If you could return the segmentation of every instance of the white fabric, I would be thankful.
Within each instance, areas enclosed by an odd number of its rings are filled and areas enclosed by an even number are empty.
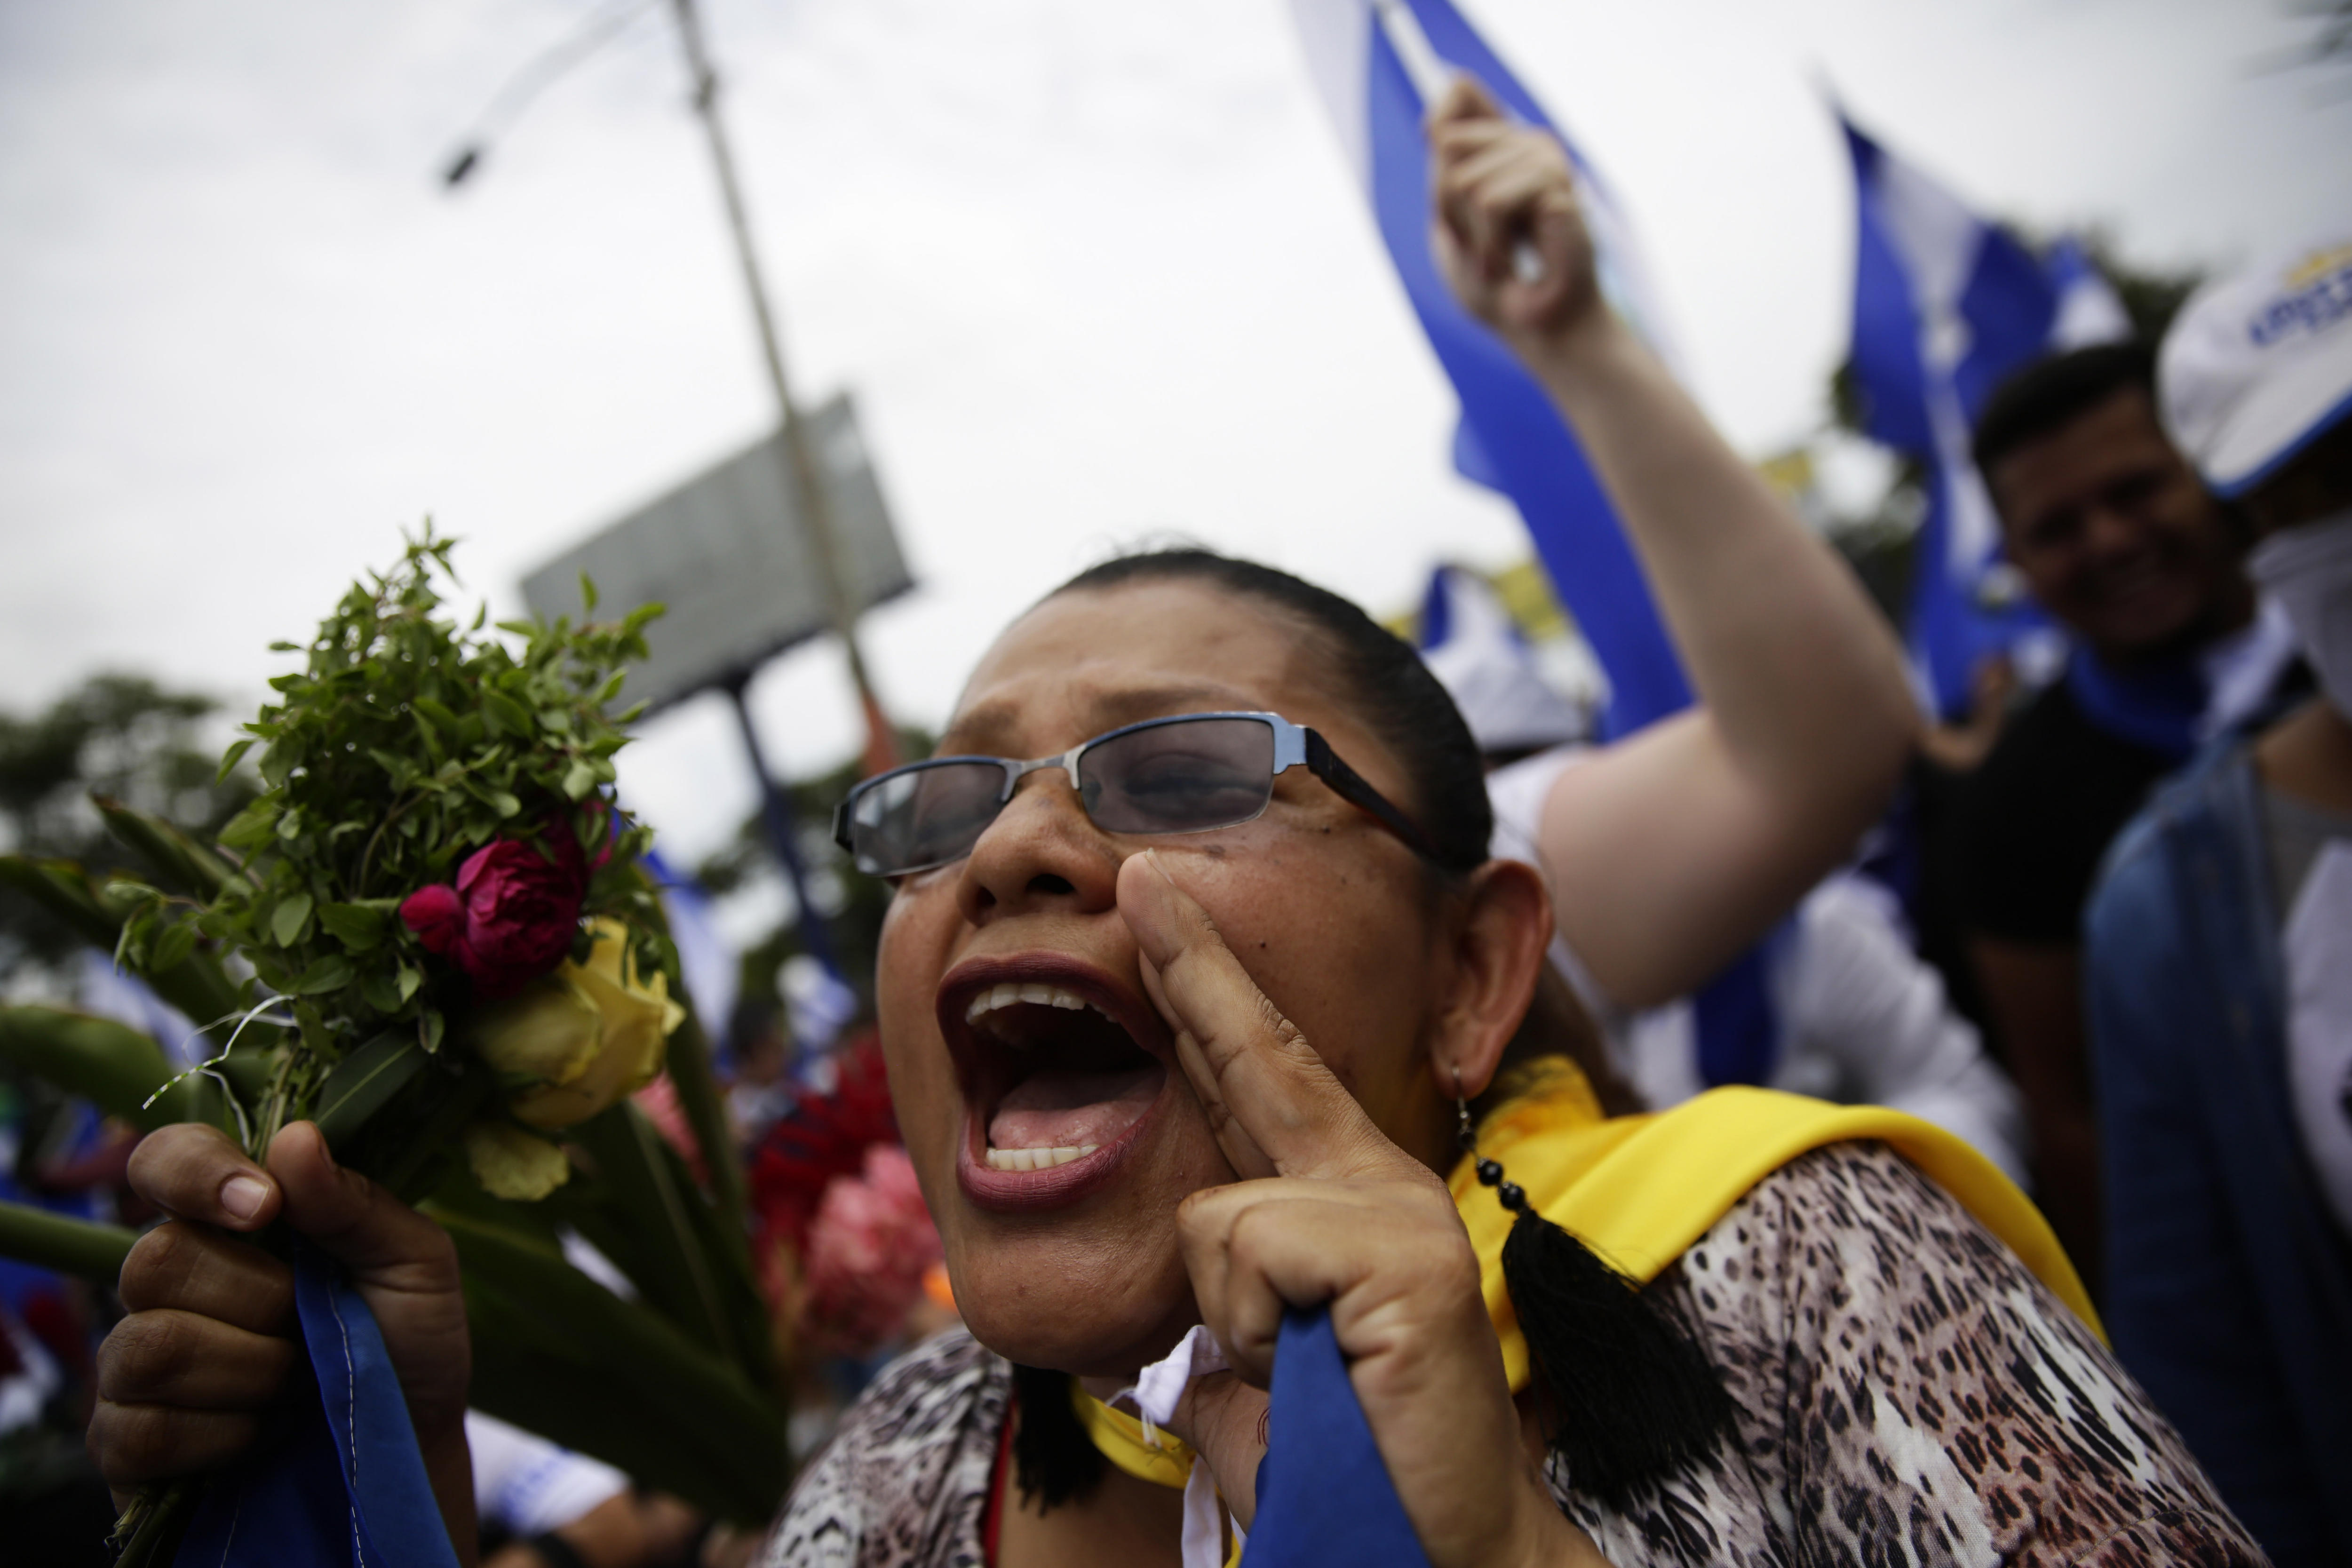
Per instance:
[[[1144,1426],[1147,1439],[1156,1441],[1156,1431],[1171,1418],[1189,1384],[1196,1377],[1227,1370],[1230,1363],[1207,1325],[1195,1325],[1168,1355],[1140,1370],[1134,1384],[1113,1396],[1112,1404],[1126,1402],[1134,1405]],[[1182,1504],[1181,1560],[1185,1568],[1220,1568],[1224,1559],[1223,1506],[1209,1466],[1196,1458],[1187,1479]],[[1237,1542],[1242,1534],[1237,1522],[1234,1527]]]
[[[2237,726],[2271,700],[2281,676],[2298,653],[2298,639],[2289,615],[2278,598],[2266,593],[2259,600],[2255,617],[2246,627],[2209,646],[2199,657],[2210,693],[2206,708],[2198,723],[2198,738],[2201,742]]]
[[[1491,773],[1486,781],[1495,821],[1488,851],[1491,858],[1513,859],[1536,868],[1544,877],[1557,910],[1561,896],[1539,851],[1538,840],[1545,805],[1553,787],[1566,772],[1593,755],[1594,747],[1579,744],[1559,746]],[[1556,931],[1547,954],[1589,1012],[1607,1029],[1625,1016],[1592,979],[1580,959]]]
[[[1150,1432],[1167,1423],[1172,1416],[1187,1385],[1197,1376],[1228,1370],[1229,1363],[1220,1344],[1206,1325],[1194,1325],[1166,1357],[1141,1369],[1134,1384],[1113,1397],[1113,1404],[1124,1401],[1133,1405]]]
[[[2275,598],[2324,693],[2338,713],[2352,716],[2352,510],[2273,534],[2256,548],[2248,560],[2249,574]]]
[[[116,967],[110,955],[91,946],[80,949],[75,986],[81,1010],[111,1019],[152,1037],[178,1067],[194,1067],[214,1054],[208,1040],[197,1034],[196,1025],[159,997],[140,977]]]
[[[1552,746],[1580,740],[1590,728],[1583,714],[1544,679],[1493,587],[1476,574],[1456,567],[1440,566],[1433,587],[1444,595],[1446,624],[1444,640],[1422,649],[1423,659],[1452,697],[1481,752],[1496,752]]]
[[[2352,1238],[2352,1114],[2345,1100],[2352,1089],[2352,842],[2328,842],[2309,871],[2283,933],[2287,984],[2288,1078],[2296,1121],[2306,1152],[2338,1225]]]
[[[34,1334],[4,1305],[0,1305],[0,1335],[5,1335],[19,1363],[19,1371],[0,1380],[0,1435],[34,1425],[63,1385],[63,1372],[57,1361]]]
[[[2329,240],[2279,252],[2234,275],[2210,282],[2190,298],[2169,328],[2160,352],[2159,384],[2163,419],[2176,444],[2216,492],[2233,497],[2259,484],[2315,435],[2352,410],[2352,239],[2340,233]]]
[[[567,1524],[628,1489],[628,1480],[620,1471],[480,1412],[468,1409],[465,1426],[471,1452],[478,1510],[483,1520],[496,1521],[514,1535],[528,1537]]]
[[[1370,57],[1370,12],[1365,0],[1292,0],[1291,7],[1309,74],[1325,104],[1349,165],[1362,189],[1370,189],[1371,174],[1366,63]]]
[[[2021,1102],[2015,1086],[1984,1051],[1978,1030],[1950,1008],[1937,973],[1914,954],[1887,894],[1862,878],[1840,875],[1822,883],[1801,904],[1794,931],[1777,953],[1769,979],[1783,1042],[1769,1087],[1843,1103],[1886,1105],[1918,1116],[1960,1136],[2023,1185],[2027,1175]],[[1664,1110],[1700,1093],[1694,1013],[1687,998],[1631,1014],[1612,1005],[1563,940],[1556,937],[1549,956],[1596,1018],[1620,1071],[1651,1109]],[[1535,843],[1549,793],[1570,767],[1592,753],[1567,746],[1496,772],[1487,780],[1496,819],[1493,855],[1527,861],[1549,875]]]

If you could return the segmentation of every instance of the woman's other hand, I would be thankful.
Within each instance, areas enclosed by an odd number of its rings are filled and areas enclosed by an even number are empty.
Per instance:
[[[1463,305],[1509,340],[1541,340],[1564,333],[1604,309],[1598,285],[1595,255],[1577,199],[1571,166],[1563,145],[1548,132],[1512,123],[1478,82],[1460,75],[1428,116],[1435,216],[1433,243],[1441,268]]]
[[[1202,910],[1149,852],[1129,857],[1120,872],[1118,904],[1142,948],[1146,985],[1175,1032],[1178,1056],[1236,1171],[1257,1178],[1193,1193],[1180,1211],[1180,1236],[1199,1309],[1250,1391],[1268,1386],[1285,1306],[1326,1306],[1381,1458],[1424,1550],[1436,1568],[1508,1563],[1600,1562],[1591,1543],[1558,1511],[1526,1447],[1479,1288],[1478,1264],[1446,1187],[1431,1170],[1386,1138],[1307,1041],[1257,988]],[[1214,1377],[1202,1380],[1177,1417],[1180,1435],[1198,1439],[1244,1529],[1253,1516],[1260,1395]]]
[[[1659,1005],[1704,984],[1780,919],[1812,885],[1843,860],[1885,807],[1912,748],[1918,720],[1898,644],[1852,574],[1717,435],[1647,343],[1601,300],[1598,266],[1565,149],[1548,132],[1512,123],[1479,86],[1456,80],[1429,116],[1435,254],[1460,301],[1499,332],[1577,436],[1641,563],[1698,705],[1638,730],[1559,777],[1534,830],[1561,934],[1601,994],[1622,1009]]]
[[[280,1131],[263,1170],[215,1128],[192,1123],[163,1128],[145,1138],[130,1161],[131,1187],[174,1217],[143,1236],[127,1257],[119,1288],[129,1312],[99,1350],[99,1394],[88,1445],[108,1482],[121,1492],[142,1483],[216,1469],[249,1447],[301,1358],[290,1267],[246,1239],[282,1215],[293,1229],[341,1261],[373,1314],[401,1382],[425,1463],[461,1559],[470,1562],[475,1536],[471,1468],[463,1428],[471,1353],[454,1247],[446,1232],[363,1176],[335,1165],[315,1127],[304,1121]]]

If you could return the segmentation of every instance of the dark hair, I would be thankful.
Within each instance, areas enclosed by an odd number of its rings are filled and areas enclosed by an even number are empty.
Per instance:
[[[1122,555],[1079,573],[1048,596],[1154,580],[1196,581],[1256,598],[1299,621],[1318,637],[1352,708],[1406,771],[1412,798],[1402,804],[1433,845],[1438,867],[1459,877],[1486,862],[1493,824],[1480,753],[1458,709],[1414,649],[1346,599],[1280,570],[1190,546]]]
[[[2122,392],[2137,388],[2153,401],[2156,395],[2156,361],[2151,346],[2136,341],[2084,347],[2032,362],[2000,382],[1978,417],[1971,451],[1978,471],[1989,478],[1993,465],[2015,449],[2052,435]]]
[[[1685,1322],[1570,1234],[1527,1207],[1513,1224],[1502,1255],[1505,1280],[1527,1338],[1547,1439],[1579,1490],[1622,1503],[1635,1486],[1708,1453],[1730,1425],[1731,1401]],[[1198,581],[1252,596],[1294,617],[1321,638],[1342,691],[1404,769],[1412,787],[1407,808],[1437,847],[1439,867],[1458,877],[1485,863],[1493,826],[1482,758],[1459,710],[1414,650],[1343,598],[1276,569],[1190,547],[1119,556],[1074,576],[1055,595],[1160,579]],[[1015,1481],[1043,1510],[1088,1494],[1101,1482],[1104,1461],[1070,1407],[1066,1377],[1039,1369],[1015,1366]],[[1577,1061],[1612,1114],[1637,1105],[1610,1065],[1588,1016],[1547,962],[1529,1009],[1505,1054],[1506,1068],[1480,1102],[1482,1112],[1534,1080],[1547,1057]]]

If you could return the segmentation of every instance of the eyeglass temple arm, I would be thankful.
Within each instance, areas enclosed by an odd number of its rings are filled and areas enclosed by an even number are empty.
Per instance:
[[[1435,847],[1422,829],[1334,753],[1318,731],[1305,728],[1307,765],[1344,799],[1370,815],[1418,853],[1433,861],[1441,859]]]

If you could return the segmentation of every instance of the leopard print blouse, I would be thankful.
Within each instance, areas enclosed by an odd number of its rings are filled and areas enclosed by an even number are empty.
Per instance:
[[[1580,1495],[1556,1462],[1549,1479],[1555,1496],[1616,1567],[1982,1564],[2252,1564],[2265,1562],[2165,1421],[2094,1335],[1961,1206],[1882,1144],[1849,1143],[1811,1152],[1758,1184],[1653,1285],[1692,1326],[1738,1406],[1735,1436],[1706,1460],[1644,1488],[1621,1510]],[[978,1568],[981,1526],[1012,1383],[1008,1366],[960,1331],[938,1337],[895,1363],[850,1412],[832,1446],[805,1473],[762,1552],[766,1568]]]

